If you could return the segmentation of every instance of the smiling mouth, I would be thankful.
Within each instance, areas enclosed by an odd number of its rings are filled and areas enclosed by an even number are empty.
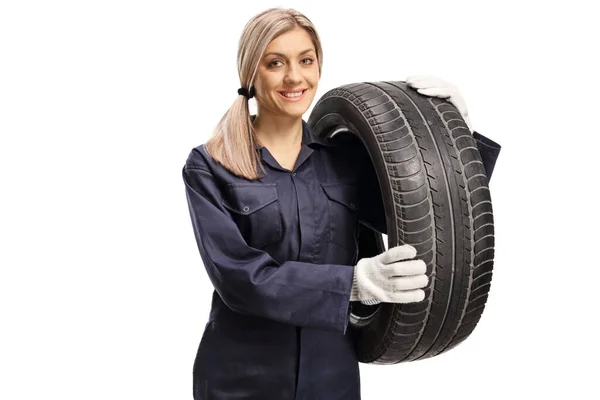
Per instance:
[[[304,90],[296,91],[292,91],[278,92],[278,93],[287,98],[293,99],[301,96],[305,93],[307,89],[302,89]]]

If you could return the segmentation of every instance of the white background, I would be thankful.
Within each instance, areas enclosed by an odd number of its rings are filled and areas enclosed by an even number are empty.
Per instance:
[[[589,2],[361,1],[354,5],[321,1],[205,1],[22,1],[11,0],[0,5],[0,268],[0,399],[191,399],[192,363],[208,314],[211,289],[194,239],[180,171],[190,150],[207,139],[216,123],[237,96],[236,50],[240,32],[248,19],[269,6],[295,7],[317,25],[324,47],[324,67],[317,97],[339,85],[360,81],[403,80],[407,75],[431,74],[458,85],[467,103],[473,128],[503,145],[491,183],[496,225],[496,259],[492,288],[484,315],[472,336],[456,349],[433,359],[390,366],[361,365],[363,399],[454,399],[566,397],[584,399],[597,398],[598,316],[598,198],[591,195],[598,183],[598,30],[597,16]]]

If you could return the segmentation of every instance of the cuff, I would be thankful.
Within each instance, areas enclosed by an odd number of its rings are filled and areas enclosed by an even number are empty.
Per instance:
[[[350,297],[350,301],[359,301],[359,291],[357,279],[356,274],[356,269],[353,276],[351,292]]]

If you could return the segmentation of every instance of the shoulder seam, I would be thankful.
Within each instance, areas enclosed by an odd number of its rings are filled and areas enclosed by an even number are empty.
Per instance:
[[[203,171],[208,173],[212,173],[211,172],[208,168],[194,165],[186,165],[188,164],[184,165],[184,171],[193,170],[198,170]]]

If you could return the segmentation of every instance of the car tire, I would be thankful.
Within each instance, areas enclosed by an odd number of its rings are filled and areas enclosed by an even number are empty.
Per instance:
[[[357,356],[361,363],[392,364],[417,360],[435,356],[454,348],[471,334],[481,318],[491,285],[494,253],[494,219],[488,179],[475,141],[457,109],[444,99],[422,95],[402,81],[353,83],[330,90],[317,101],[307,122],[315,134],[335,140],[344,140],[366,161],[360,166],[369,170],[380,191],[373,196],[380,196],[386,213],[388,247],[407,243],[417,248],[417,258],[426,261],[429,285],[425,290],[425,299],[417,303],[367,306],[357,302],[351,304],[350,327],[354,332]],[[371,257],[385,251],[383,234],[361,224],[358,258]]]

